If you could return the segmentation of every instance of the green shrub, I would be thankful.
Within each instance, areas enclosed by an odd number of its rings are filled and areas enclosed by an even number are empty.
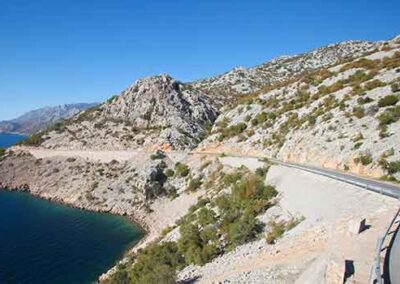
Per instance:
[[[361,105],[369,103],[373,101],[374,100],[369,97],[360,97],[357,99],[357,103]]]
[[[27,137],[26,139],[16,143],[18,145],[32,146],[36,146],[36,147],[41,145],[44,141],[43,137],[43,132],[41,132],[39,133],[33,134]]]
[[[201,186],[202,182],[200,177],[196,178],[194,178],[190,179],[189,184],[187,189],[190,191],[194,192],[195,191]]]
[[[228,127],[229,128],[222,129],[222,132],[219,138],[220,142],[221,141],[226,138],[230,138],[240,134],[244,132],[245,131],[247,127],[246,123],[239,123],[239,124]]]
[[[392,92],[399,92],[400,90],[400,82],[395,82],[391,84],[391,88]]]
[[[370,60],[366,58],[361,58],[361,59],[345,64],[340,70],[340,72],[343,72],[350,69],[355,68],[356,68],[375,69],[377,66],[377,62],[373,60]]]
[[[215,257],[219,253],[218,248],[215,243],[210,242],[210,234],[201,234],[201,233],[197,225],[190,223],[181,224],[180,231],[181,236],[178,242],[178,249],[181,254],[184,258],[187,264],[203,265],[208,262]]]
[[[363,143],[364,142],[358,142],[354,144],[353,149],[359,149]]]
[[[179,162],[177,164],[176,162],[175,168],[175,172],[178,177],[185,177],[189,174],[190,170],[188,166]]]
[[[391,106],[396,104],[399,100],[396,95],[388,95],[382,98],[378,101],[378,106],[381,107]]]
[[[262,178],[265,178],[269,170],[269,166],[265,166],[261,168],[257,168],[255,172],[256,175]]]
[[[242,216],[235,222],[232,223],[228,226],[227,239],[231,247],[235,247],[239,245],[243,244],[255,239],[257,235],[260,231],[260,224],[253,214],[246,213]]]
[[[309,115],[307,118],[309,125],[313,126],[314,124],[315,126],[316,121],[316,117],[312,115]]]
[[[165,157],[165,155],[163,151],[159,150],[157,150],[156,153],[155,153],[150,156],[151,160],[162,159],[166,158]]]
[[[165,171],[165,175],[168,177],[173,177],[175,173],[172,169],[166,169]]]
[[[176,283],[176,270],[183,267],[185,263],[184,259],[179,252],[176,242],[164,242],[157,244],[153,244],[142,250],[140,252],[133,266],[127,270],[127,275],[124,273],[124,278],[128,276],[129,283],[144,283],[155,284],[160,283],[171,284]],[[112,280],[116,280],[113,275]],[[118,284],[122,282],[114,282]],[[117,276],[121,278],[121,275]]]
[[[228,187],[229,186],[234,184],[241,179],[242,175],[242,173],[238,170],[232,173],[227,174],[224,176],[223,181],[224,185]]]
[[[353,115],[358,118],[360,119],[360,118],[364,117],[365,113],[365,112],[364,108],[360,106],[355,106],[357,107],[353,107]]]
[[[381,159],[379,162],[379,163],[383,169],[384,168],[390,175],[397,173],[398,172],[400,172],[400,160],[396,161],[389,162],[384,159]]]
[[[359,154],[359,157],[355,158],[354,161],[357,164],[361,163],[362,165],[366,166],[372,163],[373,161],[371,153],[367,152]]]
[[[6,150],[5,148],[1,148],[0,146],[0,157],[1,157],[5,154]]]
[[[376,88],[381,87],[386,85],[385,83],[377,79],[370,81],[365,83],[364,88],[364,89],[369,90],[375,89]]]
[[[382,126],[390,124],[396,122],[400,119],[400,106],[397,106],[386,109],[384,113],[381,113],[378,117],[379,124],[382,128]]]
[[[269,224],[270,230],[266,237],[266,242],[269,244],[274,244],[278,238],[279,239],[286,231],[288,231],[292,229],[300,223],[304,218],[300,219],[292,219],[285,223],[286,222],[279,222],[271,221]]]
[[[203,227],[205,227],[208,225],[213,224],[216,222],[216,218],[215,213],[213,210],[203,207],[205,208],[201,208],[198,213],[198,220],[199,224]]]
[[[255,126],[259,124],[261,124],[265,122],[268,118],[268,114],[266,112],[262,112],[258,114],[257,114],[255,118],[252,121],[252,125]]]

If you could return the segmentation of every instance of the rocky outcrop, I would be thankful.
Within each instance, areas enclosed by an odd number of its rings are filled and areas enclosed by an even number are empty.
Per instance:
[[[219,113],[213,106],[213,102],[200,92],[191,89],[167,75],[161,75],[143,79],[138,81],[128,88],[119,96],[114,97],[94,110],[83,114],[74,118],[61,129],[48,133],[43,146],[50,148],[89,149],[124,149],[147,148],[155,149],[162,147],[166,149],[185,149],[195,147],[207,133]]]

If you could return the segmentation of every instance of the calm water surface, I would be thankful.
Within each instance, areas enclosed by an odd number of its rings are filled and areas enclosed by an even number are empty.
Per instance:
[[[107,214],[94,213],[71,208],[35,198],[26,193],[0,191],[0,283],[44,283],[90,283],[96,280],[97,276],[111,267],[123,254],[125,250],[139,240],[143,233],[124,218]],[[14,138],[0,135],[0,147],[8,146]]]

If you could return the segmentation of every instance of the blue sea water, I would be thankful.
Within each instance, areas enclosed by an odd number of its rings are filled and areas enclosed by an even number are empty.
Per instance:
[[[0,283],[46,284],[81,283],[93,283],[99,275],[114,265],[127,249],[142,237],[142,233],[140,229],[132,225],[127,219],[116,216],[79,210],[36,198],[26,193],[0,190]],[[0,145],[9,146],[13,138],[1,135]]]
[[[19,141],[24,139],[25,137],[26,136],[16,134],[0,133],[0,147],[4,147],[4,148],[12,146],[14,144]]]

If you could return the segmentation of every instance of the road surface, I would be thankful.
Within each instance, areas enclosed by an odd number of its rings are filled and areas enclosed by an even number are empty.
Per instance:
[[[400,187],[392,184],[367,178],[359,177],[354,175],[333,170],[326,169],[308,165],[302,165],[294,163],[280,161],[275,159],[267,158],[270,162],[283,166],[294,168],[328,177],[372,191],[381,194],[394,198],[400,199]],[[388,269],[389,269],[389,276],[392,284],[400,284],[400,235],[397,231],[393,241],[390,250]],[[226,154],[227,157],[240,157],[248,159],[253,159],[257,162],[266,157],[250,156],[242,155]],[[195,152],[194,155],[198,154],[215,155],[221,155],[219,154],[213,153]]]

